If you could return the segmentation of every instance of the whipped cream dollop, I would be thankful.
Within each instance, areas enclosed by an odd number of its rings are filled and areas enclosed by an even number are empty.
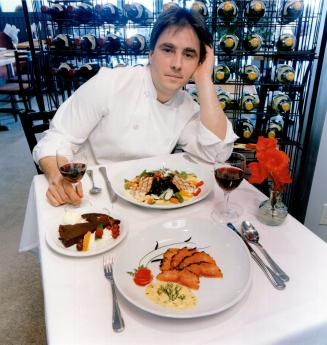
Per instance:
[[[72,211],[66,211],[63,218],[63,224],[66,225],[71,225],[79,223],[85,223],[86,221],[87,220],[83,219],[79,213]]]

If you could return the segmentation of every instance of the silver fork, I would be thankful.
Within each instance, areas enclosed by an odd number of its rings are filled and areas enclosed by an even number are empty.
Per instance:
[[[104,274],[106,278],[110,281],[110,283],[112,290],[113,304],[112,325],[114,331],[117,332],[121,332],[125,329],[124,321],[121,315],[120,309],[118,303],[115,284],[112,271],[113,259],[112,257],[108,256],[104,256],[103,259]]]

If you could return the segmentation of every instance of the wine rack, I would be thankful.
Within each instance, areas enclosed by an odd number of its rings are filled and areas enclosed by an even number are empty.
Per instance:
[[[264,15],[259,19],[248,15],[250,0],[238,0],[230,1],[237,6],[237,14],[232,19],[223,17],[221,11],[229,0],[176,0],[175,3],[182,7],[198,9],[204,6],[208,13],[206,21],[213,38],[213,46],[216,58],[215,65],[221,65],[227,68],[228,79],[220,82],[212,75],[217,88],[217,94],[224,104],[226,113],[240,137],[237,141],[235,147],[245,153],[249,161],[255,160],[255,152],[246,148],[246,143],[255,143],[260,135],[267,136],[272,123],[279,123],[280,129],[277,135],[280,147],[289,155],[292,178],[296,181],[302,148],[301,141],[305,130],[310,86],[313,79],[313,65],[317,52],[319,29],[321,24],[323,0],[312,1],[308,0],[296,1],[301,7],[300,16],[290,17],[283,7],[288,0],[258,0],[264,4]],[[77,14],[76,10],[81,1],[33,0],[33,19],[37,24],[43,75],[47,91],[50,95],[55,109],[87,79],[77,72],[83,64],[89,63],[112,67],[122,64],[133,65],[147,63],[148,49],[148,41],[153,24],[158,16],[171,2],[164,0],[139,0],[149,11],[143,20],[136,21],[127,16],[125,10],[127,5],[134,2],[123,0],[108,1],[95,0],[87,1],[91,10],[91,15],[87,18]],[[121,46],[114,52],[107,51],[98,41],[110,34],[117,35],[120,39]],[[122,10],[120,19],[111,20],[101,16],[101,6],[111,3]],[[142,34],[146,40],[146,47],[140,51],[133,51],[127,47],[128,38],[136,34]],[[276,78],[278,65],[288,65],[293,71],[291,81],[286,83]],[[81,44],[81,39],[88,34],[94,35],[97,40],[95,49],[84,49]],[[59,18],[48,10],[59,4],[66,9],[70,6],[74,11]],[[69,35],[69,48],[56,48],[53,39],[59,35]],[[281,93],[290,101],[284,108],[271,105],[277,93]],[[260,74],[247,78],[244,74],[244,67],[251,65]],[[289,206],[293,195],[293,183],[287,187],[284,202]],[[60,76],[57,69],[64,63],[74,71]],[[255,97],[254,106],[244,106],[244,97],[249,94]],[[250,124],[245,136],[240,130],[242,119]],[[196,99],[196,87],[191,83],[185,87]],[[233,42],[223,39],[236,36],[237,48]]]

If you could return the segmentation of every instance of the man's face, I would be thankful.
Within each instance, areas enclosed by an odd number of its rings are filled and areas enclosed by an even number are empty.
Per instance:
[[[157,92],[157,97],[159,101],[163,103],[168,101],[180,88],[187,84],[199,63],[200,53],[200,42],[195,32],[191,26],[180,28],[176,26],[172,26],[165,29],[160,36],[153,51],[150,52],[149,57],[150,67],[152,79]]]

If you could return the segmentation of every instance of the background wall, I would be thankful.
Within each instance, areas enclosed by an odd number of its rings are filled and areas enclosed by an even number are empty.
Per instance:
[[[312,126],[312,144],[318,147],[318,155],[313,178],[307,210],[304,224],[316,234],[327,242],[327,225],[319,225],[322,209],[322,205],[327,202],[327,185],[326,181],[327,173],[327,123],[326,119],[327,111],[327,99],[326,95],[327,85],[327,49],[326,47],[321,74],[321,78],[317,96],[317,100],[314,115],[314,120]]]
[[[322,112],[321,114],[324,118],[323,130],[322,133],[317,162],[312,185],[305,221],[305,225],[320,237],[327,242],[327,225],[320,225],[319,223],[321,214],[322,206],[325,202],[327,205],[327,185],[326,181],[327,175],[327,123],[326,119],[327,111],[327,106],[326,91],[322,91],[327,89],[327,80],[323,79],[319,90],[317,110]],[[325,77],[327,74],[327,60],[325,57],[324,67],[322,73]]]

